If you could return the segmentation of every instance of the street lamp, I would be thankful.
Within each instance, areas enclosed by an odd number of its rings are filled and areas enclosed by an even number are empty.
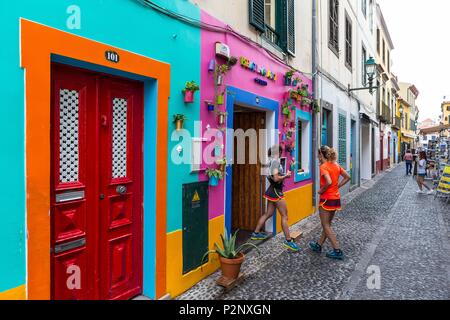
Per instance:
[[[376,63],[373,57],[371,57],[366,61],[365,66],[365,70],[367,75],[369,79],[369,82],[373,81],[374,77],[376,73]]]
[[[348,93],[350,96],[350,92],[355,91],[365,90],[369,90],[370,94],[372,94],[376,88],[377,89],[378,89],[377,85],[376,87],[373,86],[373,82],[376,77],[377,64],[376,63],[374,58],[370,57],[365,63],[364,67],[365,69],[365,74],[367,75],[368,81],[368,87],[356,88],[350,88],[350,85],[348,85]]]

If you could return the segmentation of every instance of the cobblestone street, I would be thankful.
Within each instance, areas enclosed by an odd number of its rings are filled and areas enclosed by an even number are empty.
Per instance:
[[[429,195],[416,194],[417,186],[414,179],[405,176],[403,164],[394,169],[382,175],[348,195],[344,199],[345,209],[337,215],[334,226],[346,257],[344,261],[333,261],[326,258],[324,253],[320,255],[313,253],[307,246],[308,242],[318,238],[321,230],[318,215],[311,217],[292,228],[304,231],[303,237],[299,241],[303,251],[293,254],[282,249],[280,235],[262,245],[260,253],[254,251],[248,255],[243,267],[245,279],[240,285],[227,294],[215,284],[215,280],[219,277],[219,272],[204,280],[182,295],[179,299],[247,299],[290,300],[316,299],[450,299],[450,213],[449,206]],[[368,289],[367,281],[370,276],[367,271],[374,267],[380,270],[381,289]],[[330,249],[329,245],[324,248],[324,252]]]

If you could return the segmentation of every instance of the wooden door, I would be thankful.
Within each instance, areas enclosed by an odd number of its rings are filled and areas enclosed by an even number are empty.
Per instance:
[[[102,299],[127,299],[141,293],[142,263],[142,181],[143,175],[142,158],[143,148],[142,144],[143,130],[143,88],[142,84],[116,79],[102,78],[100,85],[100,143],[99,147],[100,155],[100,189],[100,273],[104,276],[100,276],[100,293]]]
[[[130,81],[59,65],[52,65],[52,128],[51,213],[51,248],[52,298],[60,300],[83,299],[128,299],[140,293],[142,280],[142,183],[143,85],[139,82]]]
[[[253,231],[256,227],[258,221],[265,209],[265,204],[262,196],[265,190],[265,177],[260,174],[262,168],[259,155],[260,153],[259,130],[265,129],[265,122],[266,114],[263,112],[239,112],[234,114],[234,130],[241,129],[245,132],[250,129],[256,129],[257,138],[257,164],[249,164],[250,157],[249,153],[251,140],[246,139],[245,144],[245,164],[237,164],[238,151],[236,138],[234,143],[235,157],[233,167],[233,171],[232,188],[233,192],[232,199],[232,230],[242,230]],[[263,149],[262,152],[267,152]]]

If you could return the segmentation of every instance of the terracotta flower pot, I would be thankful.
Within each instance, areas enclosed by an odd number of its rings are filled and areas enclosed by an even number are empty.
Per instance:
[[[184,102],[187,103],[193,103],[194,101],[194,91],[187,90],[186,92],[185,90],[184,97]]]
[[[225,278],[232,280],[234,280],[238,278],[240,272],[241,266],[244,260],[245,256],[241,252],[240,257],[241,258],[233,259],[228,259],[221,257],[220,258],[222,274]]]

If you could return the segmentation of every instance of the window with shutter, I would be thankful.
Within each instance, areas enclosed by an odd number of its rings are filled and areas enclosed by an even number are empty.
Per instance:
[[[346,49],[345,57],[346,57],[345,61],[346,65],[350,70],[351,72],[352,64],[352,23],[348,15],[346,15],[345,24],[345,51]]]
[[[264,0],[249,0],[249,18],[250,24],[256,28],[258,30],[262,32],[265,32],[265,4]]]
[[[296,54],[295,53],[295,0],[249,0],[250,24],[260,31],[261,31],[264,38],[273,44],[279,49],[292,55]]]
[[[339,56],[339,0],[329,0],[329,46],[332,51],[338,56]]]
[[[294,0],[287,0],[286,6],[287,12],[286,16],[287,22],[287,32],[286,51],[291,54],[295,56],[295,7]]]
[[[346,142],[347,135],[347,131],[346,127],[347,123],[346,120],[346,116],[342,114],[339,114],[338,123],[338,129],[339,133],[338,138],[338,161],[341,166],[345,168],[346,168],[347,154],[347,140]]]

